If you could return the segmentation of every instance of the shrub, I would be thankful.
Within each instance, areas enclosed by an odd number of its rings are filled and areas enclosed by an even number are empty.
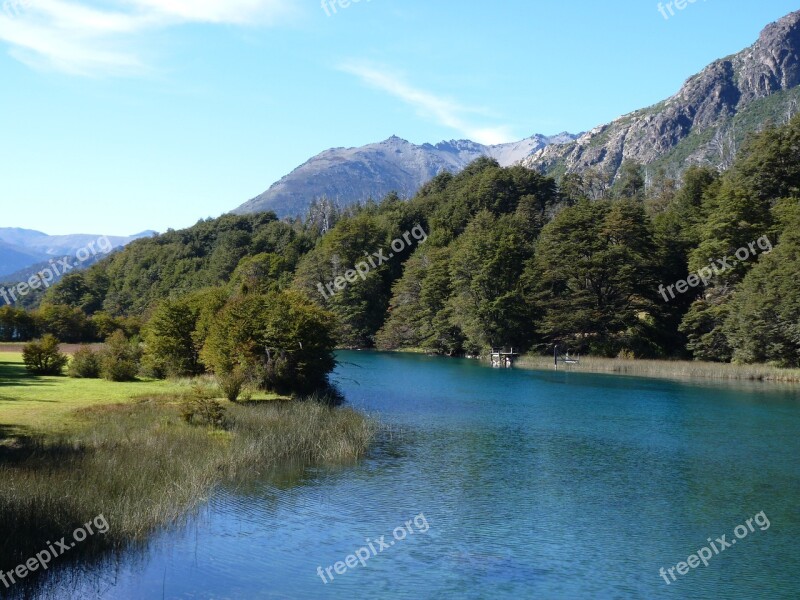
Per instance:
[[[23,351],[23,359],[27,370],[36,375],[62,375],[63,371],[69,360],[67,356],[59,351],[59,342],[57,338],[50,334],[45,334],[41,340],[32,342],[24,346]]]
[[[225,409],[217,400],[210,396],[207,390],[200,386],[195,386],[190,394],[183,399],[180,407],[182,419],[189,424],[209,427],[214,428],[225,428]]]
[[[117,382],[134,380],[139,372],[141,353],[137,342],[129,340],[122,331],[118,330],[111,335],[106,342],[105,347],[99,352],[100,374],[106,380]]]
[[[248,380],[244,370],[239,367],[236,367],[228,373],[217,373],[216,378],[217,382],[226,399],[232,402],[236,402],[242,392],[244,386]]]
[[[201,353],[202,361],[217,375],[231,374],[238,365],[245,369],[259,388],[280,393],[305,394],[324,386],[328,380],[328,374],[337,366],[333,351],[335,346],[334,335],[335,321],[333,315],[322,310],[301,294],[290,291],[263,295],[251,294],[234,298],[215,316]]]
[[[89,346],[83,345],[75,352],[69,365],[68,372],[69,377],[76,378],[95,379],[100,377],[100,361],[97,353]]]

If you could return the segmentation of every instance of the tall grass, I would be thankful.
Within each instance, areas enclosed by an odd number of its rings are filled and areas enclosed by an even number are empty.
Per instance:
[[[698,378],[732,381],[767,381],[789,383],[800,383],[800,369],[784,369],[767,365],[742,365],[693,361],[648,360],[630,359],[613,359],[593,357],[581,357],[579,365],[559,365],[559,369],[599,373],[613,373],[638,376],[681,379]],[[553,357],[527,355],[522,357],[516,363],[519,367],[538,369],[554,369]]]
[[[143,398],[131,403],[79,410],[79,426],[70,432],[54,436],[26,439],[0,447],[0,567],[8,571],[46,547],[45,542],[71,536],[73,530],[102,513],[111,527],[106,535],[91,538],[76,548],[74,556],[89,552],[135,545],[160,526],[176,522],[208,498],[217,485],[231,478],[245,478],[285,464],[301,465],[352,462],[365,454],[375,433],[375,423],[349,408],[333,408],[314,402],[259,402],[246,405],[226,404],[228,426],[224,431],[190,426],[180,418],[180,395]]]

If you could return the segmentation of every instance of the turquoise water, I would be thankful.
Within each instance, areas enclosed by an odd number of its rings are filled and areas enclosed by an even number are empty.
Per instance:
[[[117,568],[80,572],[73,596],[84,598],[637,598],[797,598],[800,594],[800,509],[800,394],[795,390],[765,386],[719,386],[575,373],[490,369],[472,361],[346,351],[336,377],[352,405],[375,414],[387,426],[367,460],[356,466],[334,470],[315,469],[220,492],[186,527],[157,536],[143,552],[124,557]],[[718,555],[667,585],[659,574],[724,534],[734,540],[734,529],[762,511],[771,524],[763,531],[759,526]],[[384,535],[386,543],[407,521],[414,532],[344,573],[325,584],[317,573]]]

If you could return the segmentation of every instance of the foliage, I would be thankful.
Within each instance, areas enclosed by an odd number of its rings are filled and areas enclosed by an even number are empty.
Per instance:
[[[100,372],[103,379],[118,382],[131,381],[135,380],[140,368],[141,352],[137,341],[128,339],[122,331],[117,331],[109,337],[103,349],[99,353]]]
[[[623,164],[615,181],[596,169],[561,174],[560,182],[519,166],[503,169],[492,158],[477,159],[459,174],[440,173],[407,202],[392,193],[381,201],[341,208],[325,197],[315,201],[306,221],[278,221],[272,213],[203,220],[193,227],[142,240],[50,288],[40,309],[29,313],[13,307],[0,307],[0,341],[24,341],[49,332],[70,343],[112,338],[119,329],[132,338],[144,319],[146,371],[160,376],[197,374],[210,370],[223,379],[237,368],[262,387],[300,392],[321,384],[333,365],[332,347],[418,348],[447,355],[483,353],[490,345],[541,350],[558,341],[577,351],[608,355],[660,356],[795,365],[799,340],[795,290],[798,246],[792,214],[800,196],[800,119],[799,115],[783,126],[766,128],[745,142],[730,131],[739,157],[725,156],[725,172],[716,165],[691,165],[677,182],[668,164]],[[751,257],[685,293],[666,300],[658,294],[659,285],[668,286],[766,235],[776,245],[772,256]],[[425,244],[413,244],[334,293],[326,286],[380,252],[417,225],[429,235]],[[711,144],[714,140],[696,138],[691,144]]]
[[[180,405],[180,410],[181,418],[188,424],[218,429],[224,428],[226,420],[225,418],[226,412],[223,406],[206,391],[202,386],[196,385],[189,394],[185,396]]]
[[[244,387],[248,381],[248,377],[243,368],[237,365],[229,372],[221,372],[217,374],[216,379],[219,386],[227,400],[232,402],[236,402],[241,394]]]
[[[26,344],[23,349],[23,359],[26,369],[32,373],[38,375],[62,375],[64,369],[68,362],[68,357],[59,351],[59,340],[52,335],[46,333],[40,341],[36,341]]]
[[[198,316],[197,310],[184,299],[178,300],[167,300],[160,304],[147,324],[145,337],[146,345],[144,360],[151,373],[161,376],[188,376],[199,374],[202,370],[198,350],[195,346],[193,336],[196,328]]]
[[[797,282],[800,278],[800,205],[796,198],[784,203],[779,211],[781,223],[784,229],[780,237],[780,242],[774,251],[762,257],[748,274],[733,296],[730,305],[729,314],[722,329],[732,347],[734,361],[744,363],[771,363],[784,367],[800,367],[800,297],[797,293]]]
[[[74,353],[70,361],[68,369],[68,375],[73,378],[94,379],[99,378],[101,368],[99,355],[89,346],[83,345]]]
[[[648,354],[648,331],[657,312],[654,297],[655,284],[653,258],[655,247],[647,218],[641,204],[633,200],[622,200],[615,202],[603,201],[593,202],[583,201],[563,211],[545,227],[538,241],[531,274],[536,283],[536,300],[544,311],[538,329],[549,342],[562,342],[577,352],[591,350],[613,357],[621,350],[633,350],[637,355]]]
[[[232,298],[216,317],[202,351],[203,360],[217,376],[230,376],[237,368],[247,373],[263,388],[281,393],[298,393],[309,392],[326,385],[328,375],[335,367],[333,332],[335,325],[332,315],[317,307],[297,292],[284,292],[264,295],[254,294]]]

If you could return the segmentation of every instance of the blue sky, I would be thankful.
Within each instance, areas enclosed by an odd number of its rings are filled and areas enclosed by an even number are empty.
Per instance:
[[[52,233],[130,234],[146,229],[181,228],[236,207],[315,154],[329,147],[362,145],[396,135],[417,143],[466,138],[484,142],[512,141],[537,133],[585,130],[674,94],[685,79],[712,61],[750,45],[766,24],[798,8],[796,3],[779,0],[739,3],[720,0],[697,0],[665,20],[654,1],[624,0],[614,2],[502,0],[496,1],[366,0],[326,10],[315,0],[0,0],[0,207],[0,226],[26,227]]]

